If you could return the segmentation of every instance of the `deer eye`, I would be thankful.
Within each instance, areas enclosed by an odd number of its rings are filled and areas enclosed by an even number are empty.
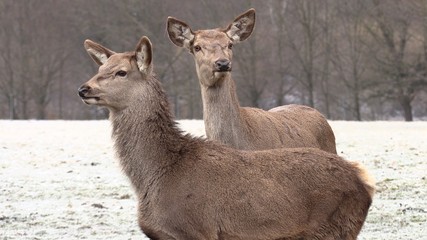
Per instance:
[[[228,49],[232,49],[233,47],[233,43],[229,43],[228,45]]]
[[[202,48],[198,45],[196,45],[195,47],[194,45],[194,50],[195,52],[199,52],[201,49]]]
[[[119,71],[115,73],[117,74],[114,75],[118,76],[123,77],[127,75],[127,72],[122,70]]]

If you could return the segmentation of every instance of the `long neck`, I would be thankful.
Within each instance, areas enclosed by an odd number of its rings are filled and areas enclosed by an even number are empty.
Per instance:
[[[207,138],[216,140],[223,143],[234,147],[238,147],[238,136],[240,136],[243,130],[240,108],[234,83],[230,76],[227,76],[221,83],[214,86],[208,87],[201,85],[202,98],[203,102],[203,116],[205,124]]]
[[[170,113],[166,97],[157,80],[145,82],[144,91],[135,95],[135,100],[124,110],[118,112],[110,111],[110,118],[113,128],[112,136],[115,141],[115,148],[125,173],[130,179],[135,188],[140,192],[146,192],[152,184],[175,164],[179,159],[179,154],[185,147],[189,138],[181,134],[176,125]]]

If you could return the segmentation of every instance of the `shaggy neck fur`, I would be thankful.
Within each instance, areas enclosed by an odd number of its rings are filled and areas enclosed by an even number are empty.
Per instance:
[[[178,161],[186,145],[190,138],[182,135],[170,113],[167,99],[158,81],[153,77],[138,83],[133,92],[133,101],[129,103],[128,107],[121,111],[111,111],[110,118],[113,128],[112,136],[115,141],[115,145],[116,151],[124,171],[130,179],[138,193],[146,193],[154,182],[158,180]]]

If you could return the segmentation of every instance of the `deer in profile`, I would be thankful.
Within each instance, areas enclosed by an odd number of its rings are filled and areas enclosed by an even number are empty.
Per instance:
[[[236,91],[235,83],[231,77],[232,63],[232,51],[233,45],[247,39],[253,31],[255,22],[255,10],[251,9],[236,18],[227,28],[194,31],[184,22],[169,16],[167,22],[167,30],[170,40],[179,47],[187,48],[195,59],[197,73],[200,85],[203,104],[203,115],[207,137],[238,149],[257,150],[269,149],[281,147],[314,147],[336,154],[335,136],[325,117],[315,109],[300,105],[288,105],[277,107],[268,111],[256,108],[240,107]]]
[[[138,201],[138,222],[141,229],[150,239],[205,240],[229,240],[243,239],[247,240],[278,239],[356,239],[367,215],[374,192],[373,183],[363,165],[347,161],[334,154],[313,148],[284,148],[261,151],[247,151],[231,148],[220,143],[183,134],[179,129],[170,112],[167,98],[159,82],[154,76],[152,62],[152,46],[148,38],[142,37],[133,52],[116,53],[88,39],[84,44],[87,52],[100,67],[98,73],[78,89],[78,94],[86,104],[106,107],[109,111],[109,118],[112,124],[112,136],[118,158],[124,171],[135,190]]]

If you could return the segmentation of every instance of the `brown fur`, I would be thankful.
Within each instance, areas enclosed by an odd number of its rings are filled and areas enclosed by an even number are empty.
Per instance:
[[[197,72],[201,88],[203,103],[204,119],[207,137],[236,148],[251,150],[259,150],[283,147],[314,147],[336,154],[335,136],[325,117],[315,109],[306,106],[296,105],[290,105],[282,106],[266,111],[256,108],[240,107],[236,92],[234,83],[231,77],[231,72],[215,72],[214,62],[220,59],[232,60],[232,50],[228,48],[229,44],[237,43],[248,38],[252,32],[255,22],[255,10],[251,9],[238,17],[225,29],[200,30],[193,32],[187,24],[174,18],[169,17],[167,27],[169,36],[173,43],[178,46],[188,48],[195,58]],[[194,46],[198,46],[202,49],[197,52]]]
[[[203,240],[236,239],[254,240],[273,239],[356,239],[366,217],[372,200],[371,183],[364,182],[367,172],[360,167],[333,154],[312,148],[279,149],[260,151],[246,151],[233,149],[217,143],[182,134],[170,113],[167,99],[160,85],[151,72],[151,44],[145,36],[138,44],[137,52],[119,53],[111,55],[94,77],[80,87],[79,94],[85,103],[104,106],[110,110],[110,118],[113,128],[112,134],[120,163],[135,189],[138,199],[138,214],[140,229],[151,239]],[[95,44],[87,39],[84,45],[92,57],[101,56],[93,52]],[[119,71],[126,71],[126,76],[120,76]],[[143,56],[140,61],[135,56],[139,54]]]

